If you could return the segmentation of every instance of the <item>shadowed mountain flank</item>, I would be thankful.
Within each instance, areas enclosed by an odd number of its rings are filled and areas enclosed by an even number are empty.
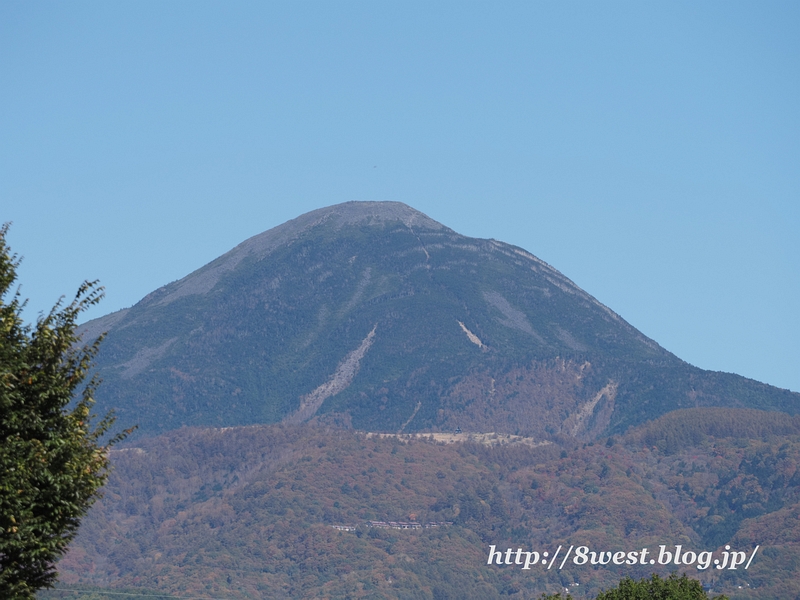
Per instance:
[[[97,361],[104,383],[98,392],[98,411],[114,407],[123,425],[138,424],[145,434],[186,426],[225,426],[331,419],[370,431],[451,431],[456,428],[540,437],[562,435],[587,439],[622,430],[675,409],[705,406],[730,406],[797,412],[799,395],[736,376],[697,370],[663,349],[549,265],[524,250],[501,242],[463,236],[402,203],[392,202],[350,202],[310,212],[252,238],[184,278],[152,292],[136,305],[83,325],[86,339],[108,330]]]

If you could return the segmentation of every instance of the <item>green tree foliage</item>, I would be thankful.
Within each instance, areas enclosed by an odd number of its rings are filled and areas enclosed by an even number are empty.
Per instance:
[[[685,575],[679,577],[674,573],[664,580],[654,573],[651,577],[638,580],[634,580],[629,577],[622,579],[617,587],[600,593],[594,600],[710,600],[699,581],[690,579]],[[542,600],[556,600],[564,598],[560,593],[554,595],[542,596]],[[715,600],[727,600],[727,596],[715,596]]]
[[[105,444],[99,442],[114,421],[111,414],[93,425],[91,411],[97,379],[92,378],[79,398],[75,398],[76,390],[86,378],[100,341],[81,347],[75,332],[79,314],[102,298],[102,289],[91,283],[82,284],[74,301],[66,307],[59,303],[33,326],[24,323],[21,314],[24,304],[19,294],[10,291],[16,279],[17,257],[11,254],[6,241],[7,225],[0,228],[0,571],[0,597],[10,599],[34,598],[35,590],[52,585],[57,576],[53,565],[76,533],[81,518],[95,499],[107,476],[107,449],[118,437]]]
[[[796,435],[800,433],[800,416],[791,416],[784,413],[738,408],[706,407],[680,410],[674,411],[644,425],[630,435],[630,439],[658,449],[667,454],[675,454],[685,447],[699,445],[710,436],[715,437],[731,437],[757,439],[778,435]]]
[[[685,574],[679,577],[673,572],[668,578],[662,579],[654,573],[649,579],[643,579],[636,581],[630,578],[624,578],[617,588],[605,591],[598,595],[596,600],[707,600],[709,597],[698,580],[688,578]],[[727,596],[716,596],[716,600],[726,600]]]

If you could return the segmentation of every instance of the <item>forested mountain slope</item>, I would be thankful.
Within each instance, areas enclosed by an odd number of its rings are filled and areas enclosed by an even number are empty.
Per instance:
[[[304,425],[279,425],[221,429],[186,428],[132,443],[111,453],[114,470],[103,497],[85,519],[78,538],[59,567],[63,587],[82,585],[153,589],[181,596],[240,598],[501,598],[537,598],[541,592],[569,591],[573,597],[587,597],[629,575],[639,577],[678,569],[733,598],[794,599],[800,590],[800,419],[752,409],[681,409],[622,435],[587,443],[565,439],[533,448],[522,443],[493,446],[371,436],[353,431]],[[761,545],[749,569],[698,570],[695,566],[567,564],[564,569],[486,564],[490,546],[553,553],[557,547],[584,546],[597,552],[639,551],[647,546],[656,558],[661,544],[673,551],[677,543],[687,552],[713,551],[720,558],[726,544],[748,554]],[[438,527],[399,530],[368,526],[368,521],[436,523]],[[344,525],[356,527],[348,532],[332,527]]]

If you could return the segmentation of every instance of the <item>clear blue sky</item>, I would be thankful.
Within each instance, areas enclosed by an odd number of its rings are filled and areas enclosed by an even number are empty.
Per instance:
[[[100,278],[108,296],[92,317],[133,304],[155,288],[186,275],[247,238],[312,209],[349,200],[402,200],[463,234],[512,242],[538,255],[675,354],[699,367],[734,372],[800,392],[800,2],[251,2],[5,2],[0,3],[0,220],[14,222],[9,241],[25,259],[19,275],[31,319],[88,278]]]

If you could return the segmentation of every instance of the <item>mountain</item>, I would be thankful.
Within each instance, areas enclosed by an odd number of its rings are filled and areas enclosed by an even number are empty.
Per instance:
[[[110,452],[113,468],[103,496],[82,521],[79,535],[59,565],[62,587],[88,590],[73,597],[99,600],[109,588],[119,593],[226,598],[535,598],[545,591],[589,599],[623,577],[682,570],[732,598],[790,599],[800,594],[800,415],[800,395],[730,374],[702,371],[675,357],[533,254],[502,242],[464,237],[401,203],[346,203],[314,211],[252,238],[187,277],[156,290],[134,306],[87,323],[80,330],[87,341],[108,330],[99,355],[98,413],[114,407],[122,427],[139,424],[141,432]],[[677,547],[695,557],[759,551],[750,569],[611,563],[611,552]],[[529,569],[486,563],[490,547],[552,553],[559,546],[601,551],[608,561]]]
[[[154,434],[184,426],[233,426],[314,421],[382,432],[490,431],[548,439],[564,436],[587,440],[622,431],[676,409],[709,406],[742,407],[798,413],[800,395],[730,374],[702,371],[673,356],[553,268],[523,249],[502,242],[465,237],[404,204],[392,202],[351,202],[313,211],[252,238],[188,276],[151,293],[134,306],[87,323],[80,329],[86,341],[108,331],[96,364],[104,382],[98,393],[98,411],[114,408],[123,427],[138,424],[142,433]]]

